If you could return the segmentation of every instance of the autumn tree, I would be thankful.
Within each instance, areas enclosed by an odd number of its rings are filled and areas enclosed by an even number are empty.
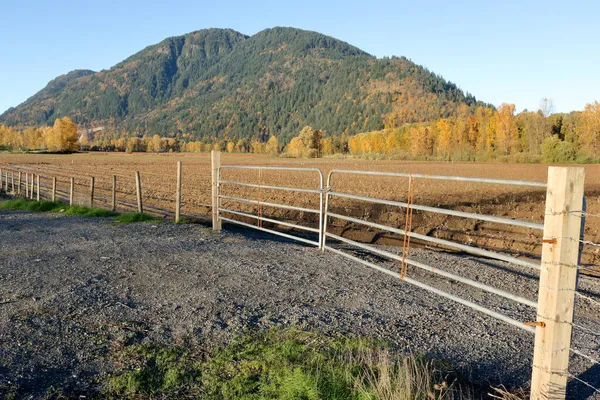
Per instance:
[[[498,109],[496,116],[496,139],[499,149],[502,151],[503,155],[508,155],[514,150],[518,148],[518,129],[516,123],[514,114],[516,105],[503,103]]]
[[[433,154],[434,146],[434,139],[430,128],[428,127],[416,126],[411,128],[409,132],[411,140],[411,152],[413,156],[422,157],[428,157]]]
[[[437,145],[437,154],[443,156],[445,160],[450,158],[451,151],[452,131],[452,127],[447,119],[442,119],[437,122],[436,126],[439,132],[438,136]]]
[[[305,126],[301,131],[299,135],[291,140],[286,149],[288,153],[295,157],[308,157],[312,158],[321,156],[322,150],[322,141],[324,133],[322,130],[315,130],[309,126]]]
[[[64,117],[56,120],[52,129],[45,137],[47,149],[53,152],[68,152],[77,150],[78,145],[77,126],[69,117]]]
[[[600,103],[597,100],[593,103],[587,104],[581,116],[581,130],[583,142],[590,152],[593,157],[597,159],[600,136]]]
[[[275,154],[279,153],[279,142],[277,138],[275,136],[271,136],[266,144],[265,151],[270,154]]]

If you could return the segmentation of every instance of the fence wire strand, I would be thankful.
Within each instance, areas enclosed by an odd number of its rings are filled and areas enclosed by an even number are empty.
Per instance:
[[[600,389],[595,387],[589,383],[585,381],[570,373],[567,373],[568,376],[573,379],[579,382],[589,388],[593,390],[594,390],[595,393],[600,393]]]

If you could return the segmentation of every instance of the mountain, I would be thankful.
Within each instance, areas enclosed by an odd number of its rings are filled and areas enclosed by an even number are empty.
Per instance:
[[[262,31],[250,37],[229,29],[208,29],[166,39],[139,52],[111,68],[103,71],[76,70],[55,79],[39,92],[20,105],[0,115],[0,124],[22,128],[53,123],[56,118],[70,115],[84,130],[99,127],[141,135],[145,134],[204,141],[257,137],[263,140],[274,134],[285,144],[305,125],[325,130],[331,135],[352,134],[410,122],[422,122],[455,115],[459,107],[475,107],[482,104],[450,82],[403,57],[378,59],[347,43],[318,33],[291,28],[276,27]]]

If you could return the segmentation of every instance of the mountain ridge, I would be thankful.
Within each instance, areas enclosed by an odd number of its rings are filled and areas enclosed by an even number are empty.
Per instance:
[[[483,104],[450,82],[403,57],[377,58],[348,43],[320,33],[285,27],[273,27],[248,36],[230,29],[210,28],[164,39],[139,51],[107,70],[96,72],[88,70],[75,70],[56,78],[24,102],[0,115],[0,124],[17,127],[48,125],[56,118],[69,115],[86,130],[105,125],[118,135],[127,134],[140,136],[156,134],[190,140],[234,139],[256,137],[264,141],[272,134],[287,143],[304,124],[326,130],[331,135],[351,134],[405,123],[429,121],[442,117],[455,115],[460,107],[473,108]]]

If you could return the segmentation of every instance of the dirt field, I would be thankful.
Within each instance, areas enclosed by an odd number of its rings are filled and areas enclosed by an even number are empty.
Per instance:
[[[126,154],[24,155],[0,153],[0,168],[35,172],[42,174],[42,185],[49,186],[51,177],[58,177],[59,195],[66,199],[70,177],[76,177],[76,202],[86,204],[90,176],[96,178],[96,198],[98,202],[109,199],[113,174],[118,177],[118,199],[120,207],[130,209],[135,206],[135,190],[134,171],[141,171],[145,205],[149,210],[169,216],[173,213],[176,179],[176,160],[183,160],[183,213],[191,217],[208,217],[210,209],[210,154]],[[543,223],[545,189],[498,185],[421,180],[415,180],[415,203],[494,215]],[[543,181],[547,179],[547,165],[523,165],[491,163],[416,162],[329,158],[315,160],[276,158],[258,155],[222,154],[222,165],[260,165],[311,168],[319,168],[326,174],[333,169],[353,169]],[[541,233],[524,229],[430,213],[414,212],[413,228],[415,232],[535,259],[541,252]],[[385,199],[405,201],[407,197],[407,179],[336,174],[332,180],[333,190]],[[318,174],[303,172],[234,170],[224,170],[222,179],[274,185],[319,188]],[[403,228],[405,223],[405,213],[403,209],[332,197],[331,210],[339,213]],[[318,195],[262,189],[259,194],[257,189],[223,185],[222,194],[318,209]],[[402,238],[339,220],[331,220],[331,230],[346,237],[378,244],[401,244]],[[600,215],[600,165],[585,165],[588,212],[594,215]],[[315,215],[267,207],[263,207],[263,215],[290,221],[301,220],[311,226],[317,223]],[[585,246],[582,260],[589,272],[600,271],[600,247]],[[600,242],[600,217],[587,218],[585,237],[587,241]],[[257,213],[257,206],[223,200],[223,206],[237,210]]]
[[[332,334],[351,333],[388,341],[397,349],[451,361],[467,378],[486,383],[528,386],[534,342],[531,334],[332,253],[284,241],[252,230],[236,230],[230,226],[218,235],[197,224],[134,224],[115,226],[110,219],[72,217],[54,214],[0,211],[0,398],[16,393],[18,398],[94,398],[106,377],[120,362],[114,353],[127,346],[143,343],[209,346],[225,343],[248,329],[263,329],[275,326],[292,327]],[[538,280],[530,270],[468,256],[419,249],[412,257],[534,300]],[[419,270],[409,270],[409,276],[523,321],[536,319],[533,310],[466,285]],[[599,358],[599,336],[589,333],[599,329],[598,310],[588,303],[579,300],[575,313],[574,348]],[[598,370],[581,357],[571,356],[570,373],[596,386],[600,385]],[[591,390],[575,381],[569,384],[569,399],[593,398]],[[579,288],[597,299],[600,295],[596,279],[582,277]],[[391,269],[397,266],[392,263],[383,265]]]

